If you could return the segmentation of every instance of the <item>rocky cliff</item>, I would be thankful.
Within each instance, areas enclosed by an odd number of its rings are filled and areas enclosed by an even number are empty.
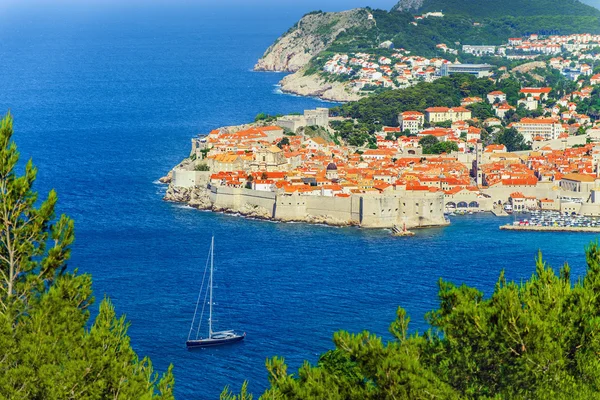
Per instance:
[[[375,23],[366,9],[354,9],[349,11],[337,12],[316,12],[310,13],[301,18],[299,22],[283,35],[272,45],[266,51],[263,56],[253,68],[258,71],[273,71],[296,72],[308,63],[312,57],[324,50],[335,40],[340,33],[355,27],[369,28]]]
[[[392,11],[411,12],[416,11],[423,6],[424,0],[400,0],[392,9]]]
[[[351,90],[347,83],[339,82],[327,82],[317,74],[309,75],[305,75],[303,69],[295,73],[287,76],[280,82],[282,92],[286,93],[290,93],[303,96],[317,97],[329,101],[344,102],[355,101],[366,96],[363,94],[359,94]]]
[[[197,187],[193,188],[177,187],[169,184],[168,188],[163,199],[163,200],[172,202],[185,203],[192,207],[204,210],[208,210],[212,209],[212,204],[210,200],[209,193],[206,187]]]

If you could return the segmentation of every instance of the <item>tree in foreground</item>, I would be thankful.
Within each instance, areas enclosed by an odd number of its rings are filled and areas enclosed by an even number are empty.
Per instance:
[[[56,193],[52,190],[45,201],[39,203],[37,193],[32,190],[37,171],[30,160],[26,165],[22,176],[17,173],[19,154],[12,139],[12,116],[8,113],[0,122],[0,398],[21,399],[172,399],[173,378],[171,368],[161,379],[154,373],[150,360],[146,358],[140,361],[130,345],[127,333],[128,324],[123,317],[118,318],[110,301],[106,298],[101,302],[96,319],[90,323],[90,307],[93,302],[90,276],[66,270],[74,237],[74,223],[65,215],[55,218]]]
[[[558,276],[538,255],[535,272],[529,280],[520,284],[506,281],[502,272],[490,298],[484,298],[483,293],[466,285],[458,286],[439,280],[440,307],[425,316],[431,328],[423,334],[408,334],[409,321],[403,309],[398,309],[397,318],[389,327],[394,339],[386,344],[380,338],[368,332],[357,334],[339,332],[334,335],[335,349],[322,355],[316,365],[304,364],[296,374],[289,374],[283,359],[276,357],[267,361],[270,386],[260,399],[593,399],[600,398],[600,248],[596,242],[586,249],[587,270],[585,275],[572,285],[568,264],[561,268]],[[242,400],[251,399],[244,385],[242,393],[234,396],[227,387],[221,396],[222,400]]]

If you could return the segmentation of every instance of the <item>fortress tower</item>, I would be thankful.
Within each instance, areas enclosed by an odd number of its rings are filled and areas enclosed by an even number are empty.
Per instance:
[[[483,148],[482,144],[479,140],[476,145],[475,173],[476,183],[477,186],[480,187],[483,185],[483,175],[481,167],[482,162]]]

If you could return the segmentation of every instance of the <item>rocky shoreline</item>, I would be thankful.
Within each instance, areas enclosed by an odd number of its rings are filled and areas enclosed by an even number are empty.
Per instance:
[[[199,187],[191,188],[175,187],[169,184],[163,200],[169,202],[184,204],[196,209],[223,213],[239,215],[245,218],[287,223],[301,223],[325,225],[335,227],[348,227],[357,225],[347,221],[343,221],[329,216],[313,216],[307,215],[303,218],[288,219],[272,218],[270,212],[266,209],[262,207],[246,204],[239,208],[224,208],[214,206],[210,199],[208,189]],[[168,180],[166,176],[158,181]]]
[[[341,82],[327,82],[317,75],[304,75],[304,69],[295,73],[286,76],[280,81],[281,91],[284,93],[319,98],[326,101],[343,102],[349,102],[359,100],[366,96],[356,92],[352,92],[347,83]]]

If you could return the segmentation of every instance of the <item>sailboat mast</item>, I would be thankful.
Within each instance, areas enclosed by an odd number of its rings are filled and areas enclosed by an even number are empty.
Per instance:
[[[209,338],[213,337],[212,336],[212,320],[213,298],[213,275],[214,247],[214,237],[213,235],[211,242],[211,257],[210,271],[209,294]]]

